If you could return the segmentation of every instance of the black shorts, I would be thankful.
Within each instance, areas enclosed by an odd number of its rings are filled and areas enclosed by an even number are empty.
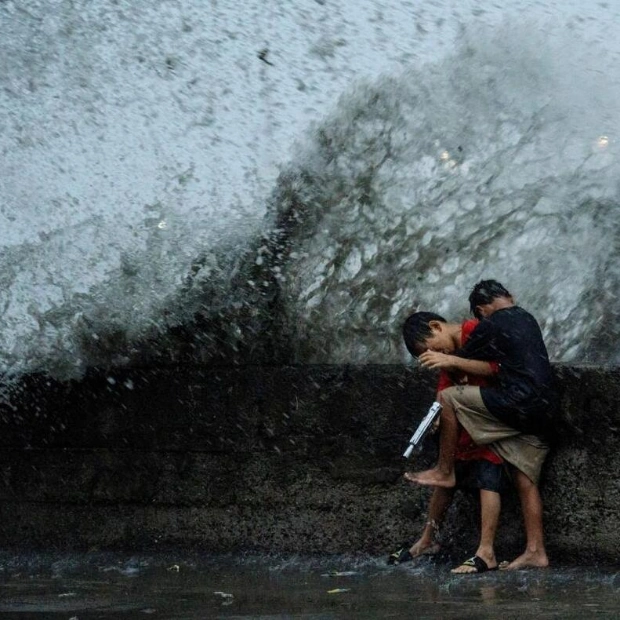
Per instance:
[[[506,473],[504,464],[496,464],[486,460],[471,460],[467,461],[455,461],[456,488],[464,490],[486,490],[501,493],[505,487],[506,481]]]

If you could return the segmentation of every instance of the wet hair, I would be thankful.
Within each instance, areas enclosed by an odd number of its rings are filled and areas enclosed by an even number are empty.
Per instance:
[[[469,296],[470,310],[477,318],[481,318],[476,309],[477,306],[492,303],[493,300],[499,297],[511,297],[511,294],[502,284],[495,280],[480,280],[474,287]]]
[[[406,347],[412,356],[417,357],[416,345],[423,345],[428,337],[432,336],[433,332],[429,325],[429,321],[439,321],[447,324],[446,319],[439,315],[431,312],[416,312],[407,318],[403,326],[403,336]]]

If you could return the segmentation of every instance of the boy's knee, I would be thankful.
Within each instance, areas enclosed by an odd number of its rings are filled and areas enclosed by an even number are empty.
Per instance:
[[[464,390],[464,386],[453,386],[442,390],[439,394],[439,401],[443,408],[448,407],[454,409],[456,404],[458,404],[460,398],[462,399],[463,394]]]
[[[446,405],[446,399],[445,394],[444,394],[446,390],[445,389],[440,392],[439,392],[437,400],[444,409]]]
[[[461,407],[472,408],[476,408],[482,403],[479,388],[474,386],[457,385],[442,390],[439,394],[439,401],[443,407],[449,407],[455,410]]]
[[[456,389],[456,386],[451,386],[453,387],[446,388],[439,393],[439,401],[442,407],[448,406],[452,406],[453,399],[453,395]]]

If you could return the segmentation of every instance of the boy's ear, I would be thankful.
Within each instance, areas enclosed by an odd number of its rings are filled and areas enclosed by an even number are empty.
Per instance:
[[[440,321],[436,320],[430,320],[428,324],[429,328],[434,331],[442,331],[443,327],[444,324]]]

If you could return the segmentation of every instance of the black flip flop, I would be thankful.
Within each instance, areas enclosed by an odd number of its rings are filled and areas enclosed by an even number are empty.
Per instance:
[[[388,565],[396,565],[411,561],[413,560],[413,556],[411,554],[409,550],[411,544],[405,543],[401,548],[389,555],[387,562]]]
[[[451,572],[454,574],[461,574],[465,575],[472,574],[478,574],[490,571],[498,570],[498,566],[490,568],[489,567],[485,560],[476,555],[468,559],[463,562],[458,568],[461,566],[471,567],[476,570],[468,572],[462,573],[454,573],[454,568]]]

